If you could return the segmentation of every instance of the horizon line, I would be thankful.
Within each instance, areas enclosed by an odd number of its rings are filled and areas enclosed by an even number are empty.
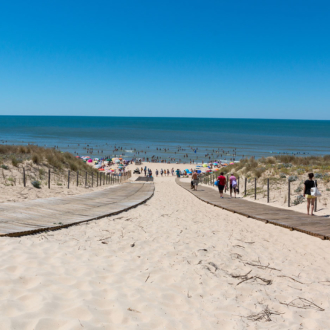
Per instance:
[[[106,118],[114,118],[112,117],[119,118],[147,118],[170,119],[223,119],[246,120],[277,120],[282,121],[286,120],[293,121],[330,121],[330,119],[304,119],[288,118],[290,119],[284,118],[255,118],[235,117],[237,118],[229,117],[175,117],[166,116],[168,117],[156,116],[118,116],[90,115],[4,115],[0,114],[0,117],[83,117]]]

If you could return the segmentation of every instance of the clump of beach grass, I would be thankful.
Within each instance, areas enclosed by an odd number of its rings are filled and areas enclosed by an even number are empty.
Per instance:
[[[11,160],[12,166],[18,167],[26,161],[32,161],[33,164],[38,165],[42,165],[51,168],[55,170],[62,171],[66,169],[70,169],[72,171],[87,171],[88,173],[95,172],[95,169],[85,163],[80,159],[77,158],[72,154],[68,152],[62,153],[61,151],[50,148],[46,148],[33,145],[22,146],[22,145],[0,145],[0,162],[6,165],[3,166],[8,166],[8,160]]]

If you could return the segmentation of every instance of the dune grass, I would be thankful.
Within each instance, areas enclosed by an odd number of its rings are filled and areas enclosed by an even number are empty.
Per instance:
[[[92,167],[88,165],[80,159],[71,154],[67,152],[63,153],[59,151],[52,148],[45,148],[37,146],[31,145],[26,146],[14,145],[0,145],[0,164],[10,163],[14,166],[17,167],[25,161],[31,161],[37,165],[43,165],[47,167],[55,169],[59,171],[69,169],[72,171],[84,171],[91,172],[95,171]]]

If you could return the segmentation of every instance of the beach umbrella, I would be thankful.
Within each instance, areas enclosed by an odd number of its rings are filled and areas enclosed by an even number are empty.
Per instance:
[[[230,165],[233,165],[234,163],[235,162],[231,162]]]
[[[214,164],[213,162],[213,165],[217,165],[219,164],[215,162]]]
[[[117,159],[116,158],[115,163],[120,163],[120,161],[121,160]]]
[[[109,161],[113,161],[112,160],[111,158],[109,158],[105,160]]]
[[[88,163],[92,163],[93,162],[92,159],[88,159],[87,161]]]
[[[219,171],[219,169],[217,168],[215,169],[213,170],[215,171]]]
[[[103,168],[99,168],[99,171],[104,171],[104,169]]]
[[[201,172],[201,170],[197,170],[197,173],[200,174]]]
[[[207,164],[203,164],[203,167],[208,167],[208,165]]]

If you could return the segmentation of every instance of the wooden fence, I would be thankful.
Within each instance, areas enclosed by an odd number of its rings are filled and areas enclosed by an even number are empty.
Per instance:
[[[119,184],[127,180],[131,177],[131,171],[129,171],[119,174],[121,175],[102,172],[72,171],[62,171],[51,169],[45,170],[44,168],[28,167],[19,167],[14,170],[15,171],[2,168],[0,168],[0,184],[7,186],[13,186],[32,187],[34,182],[38,182],[40,187],[45,187],[49,189],[53,187],[66,187],[69,189],[73,187],[97,187],[107,185]]]
[[[266,178],[259,179],[255,178],[237,177],[237,185],[240,193],[243,197],[252,196],[256,200],[262,198],[266,198],[268,204],[271,200],[275,200],[277,197],[275,193],[285,188],[285,202],[287,202],[287,206],[290,207],[293,205],[299,204],[298,196],[303,194],[304,187],[303,182],[298,180],[292,181],[288,179]],[[219,175],[214,173],[209,175],[206,175],[200,178],[200,183],[213,186]],[[227,190],[229,187],[229,177],[227,174],[226,186]],[[317,198],[316,198],[314,210],[317,211]],[[293,195],[295,195],[297,199],[292,199]],[[285,179],[286,185],[283,185]],[[317,183],[317,180],[314,181]],[[270,195],[273,194],[273,197]]]

